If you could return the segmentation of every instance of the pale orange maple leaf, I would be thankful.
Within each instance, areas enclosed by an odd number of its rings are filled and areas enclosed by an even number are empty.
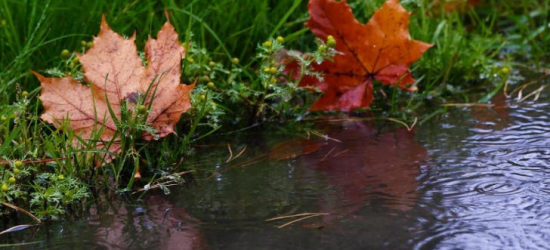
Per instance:
[[[178,35],[172,25],[167,21],[158,33],[156,40],[149,37],[145,47],[147,66],[143,66],[143,62],[139,57],[134,43],[135,34],[127,40],[110,29],[103,15],[99,35],[94,38],[92,47],[83,55],[77,54],[84,71],[84,80],[89,85],[84,85],[71,77],[55,78],[49,78],[33,72],[41,83],[42,89],[40,98],[45,109],[45,113],[40,117],[59,128],[67,118],[70,128],[85,141],[91,140],[95,131],[100,131],[98,147],[102,147],[111,141],[115,142],[108,150],[116,154],[121,148],[116,144],[118,140],[117,127],[108,107],[110,106],[117,120],[121,120],[121,106],[125,104],[131,109],[135,109],[137,97],[141,95],[144,100],[143,106],[151,107],[147,115],[146,124],[155,130],[155,134],[143,133],[142,138],[148,140],[163,137],[174,132],[174,127],[181,115],[191,107],[189,95],[195,84],[189,85],[180,84],[181,68],[181,61],[185,56],[185,50],[178,41]]]

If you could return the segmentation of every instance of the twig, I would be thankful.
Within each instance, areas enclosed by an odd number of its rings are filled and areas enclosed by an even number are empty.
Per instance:
[[[231,160],[233,160],[239,157],[244,153],[247,148],[247,145],[245,145],[245,147]]]
[[[491,107],[495,106],[495,104],[477,103],[448,103],[444,104],[441,104],[441,106],[448,107]]]
[[[229,156],[229,157],[226,161],[226,163],[230,161],[231,161],[233,155],[231,147],[229,143],[227,143],[228,150],[230,155]]]
[[[269,219],[265,220],[268,221],[273,221],[278,220],[303,216],[302,218],[299,218],[283,224],[277,227],[279,228],[279,229],[287,226],[300,221],[315,217],[321,216],[325,216],[331,214],[329,213],[301,213],[303,214],[298,214],[292,215],[282,216]]]
[[[509,98],[510,97],[516,92],[520,92],[522,91],[529,86],[537,83],[545,77],[542,77],[537,79],[521,85],[516,88],[513,90],[508,94],[505,93],[505,96]],[[518,93],[518,95],[521,95],[521,93]]]
[[[387,120],[392,121],[403,125],[408,129],[406,130],[411,131],[413,129],[417,122],[418,118],[416,116],[413,122],[410,127],[407,123],[406,123],[400,120],[399,120],[392,118],[386,118]]]
[[[300,218],[286,223],[279,226],[278,227],[279,229],[287,226],[292,224],[306,219],[320,216],[324,216],[328,214],[315,214],[317,215],[312,215]]]
[[[228,147],[230,154],[230,155],[226,162],[227,163],[236,159],[242,155],[245,151],[247,147],[245,144],[245,146],[234,158],[233,155],[230,145],[228,143]]]
[[[524,98],[519,99],[519,95],[518,98],[518,102],[522,102],[526,100],[528,98],[534,95],[535,95],[535,97],[533,101],[539,100],[538,99],[540,95],[540,94],[544,88],[546,86],[541,86],[541,87],[534,91],[530,93],[523,97]]]
[[[9,207],[16,210],[24,213],[31,217],[34,220],[38,223],[40,224],[42,223],[41,220],[26,210],[22,208],[16,206],[12,204],[6,202],[2,202],[2,205]]]
[[[526,86],[522,87],[520,90],[519,88],[517,99],[518,102],[521,102],[521,100],[523,97],[523,92],[526,88],[528,86]]]
[[[334,147],[326,154],[325,155],[320,161],[321,162],[325,160],[328,156],[329,155],[336,149]]]
[[[533,101],[537,101],[539,98],[542,91],[542,87],[543,88],[542,86],[539,92],[538,90],[537,92],[533,100]]]
[[[333,155],[332,158],[336,157],[340,155],[349,151],[349,149],[345,149],[345,150],[339,152]]]
[[[307,131],[312,133],[311,134],[315,135],[322,138],[326,140],[330,140],[340,143],[341,143],[343,142],[337,139],[333,138],[332,138],[327,135],[322,134],[316,131]]]
[[[509,81],[506,80],[503,88],[503,93],[506,98],[510,98],[510,95],[508,95],[507,90],[509,85]]]
[[[266,222],[271,221],[279,220],[289,218],[291,218],[303,216],[316,215],[321,213],[300,213],[302,214],[297,214],[291,215],[281,216],[268,219],[265,220]],[[328,215],[330,213],[324,213]]]

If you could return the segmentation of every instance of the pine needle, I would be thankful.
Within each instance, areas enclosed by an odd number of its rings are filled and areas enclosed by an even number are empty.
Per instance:
[[[297,219],[296,219],[283,224],[277,227],[279,228],[279,229],[290,225],[300,221],[315,217],[321,216],[325,216],[331,214],[329,213],[303,213],[299,214],[291,215],[277,217],[265,220],[268,221],[272,221],[285,219],[289,218],[302,217]]]

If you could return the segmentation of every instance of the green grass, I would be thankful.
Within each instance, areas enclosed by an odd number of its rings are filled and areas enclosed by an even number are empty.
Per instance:
[[[89,41],[98,33],[101,14],[105,14],[109,23],[115,31],[129,36],[137,32],[138,47],[142,48],[148,36],[156,32],[165,20],[164,12],[165,8],[171,13],[170,20],[185,41],[191,39],[207,49],[217,61],[223,60],[227,63],[231,57],[238,57],[244,62],[253,56],[257,43],[280,34],[287,36],[289,42],[302,43],[300,35],[292,35],[304,29],[303,22],[306,18],[305,1],[286,0],[274,2],[270,1],[242,0],[237,4],[231,0],[211,1],[166,1],[139,3],[135,1],[92,1],[84,3],[60,0],[41,1],[35,0],[22,1],[14,0],[6,0],[0,3],[0,20],[5,20],[5,25],[0,30],[1,37],[0,50],[2,54],[0,65],[0,90],[1,94],[0,103],[9,105],[15,98],[14,90],[16,83],[20,83],[24,89],[34,89],[39,85],[29,73],[30,69],[40,70],[52,68],[60,63],[59,55],[63,49],[79,52],[81,40]],[[291,8],[295,3],[301,3],[295,8]]]
[[[193,143],[222,129],[238,129],[256,122],[286,120],[304,116],[315,97],[292,82],[282,85],[270,84],[274,76],[262,70],[274,66],[272,62],[280,49],[305,51],[326,59],[330,54],[320,52],[314,36],[303,24],[308,20],[307,0],[287,0],[273,1],[261,0],[173,1],[71,1],[5,0],[0,2],[0,165],[0,186],[6,185],[8,191],[0,191],[0,200],[11,202],[29,202],[36,213],[45,216],[58,216],[67,204],[77,203],[88,195],[87,187],[104,186],[114,191],[132,189],[134,168],[139,166],[154,179],[182,169],[184,156],[193,153]],[[165,21],[164,11],[169,11],[171,22],[179,33],[181,42],[192,42],[185,61],[183,81],[189,83],[199,79],[192,97],[193,109],[184,115],[176,130],[178,134],[155,142],[145,142],[138,139],[143,123],[129,119],[130,127],[119,127],[121,133],[129,134],[127,152],[106,167],[94,168],[105,163],[96,157],[106,152],[96,149],[93,141],[81,141],[83,147],[74,147],[72,142],[79,138],[68,129],[57,129],[39,119],[42,109],[37,97],[40,91],[39,84],[29,70],[61,76],[68,72],[76,76],[81,75],[78,63],[60,58],[61,50],[84,53],[87,43],[98,33],[101,14],[105,15],[112,29],[127,36],[137,33],[138,50],[142,50],[148,36],[154,34]],[[501,88],[507,73],[503,68],[520,68],[535,71],[548,67],[550,36],[548,31],[550,0],[504,1],[484,1],[483,5],[461,12],[447,12],[430,1],[401,1],[412,14],[410,28],[411,38],[435,44],[412,68],[420,91],[415,93],[404,92],[388,86],[376,85],[375,93],[386,93],[385,97],[378,94],[370,110],[378,117],[393,117],[409,123],[417,116],[421,121],[433,116],[422,112],[423,106],[447,102],[461,102],[486,101]],[[383,1],[348,0],[360,22],[366,22]],[[272,47],[261,46],[267,39],[273,43]],[[276,36],[284,36],[284,44],[276,40]],[[485,98],[476,98],[480,92],[485,94]],[[284,66],[277,66],[279,74]],[[239,58],[239,64],[231,61]],[[54,162],[42,162],[51,158]]]

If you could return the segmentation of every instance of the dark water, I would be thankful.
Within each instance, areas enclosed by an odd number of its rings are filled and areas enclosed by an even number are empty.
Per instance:
[[[15,248],[82,249],[550,249],[550,98],[545,93],[536,103],[511,104],[509,100],[495,99],[495,107],[451,107],[446,115],[423,124],[414,134],[402,128],[392,131],[378,130],[384,126],[359,119],[335,119],[316,122],[315,131],[329,136],[323,139],[310,133],[311,139],[307,141],[279,130],[271,130],[247,135],[218,137],[211,145],[200,150],[202,156],[189,162],[198,167],[217,169],[218,173],[207,179],[202,179],[182,187],[171,187],[171,195],[152,193],[139,202],[126,202],[119,200],[101,200],[89,207],[82,218],[42,226],[0,236],[1,243],[26,244]],[[284,215],[295,215],[303,213],[326,213],[279,228],[283,224],[299,217],[272,221],[264,220]],[[226,162],[229,157],[227,142],[232,146],[234,156],[246,146],[244,153],[232,161]],[[272,147],[290,139],[291,143]]]

